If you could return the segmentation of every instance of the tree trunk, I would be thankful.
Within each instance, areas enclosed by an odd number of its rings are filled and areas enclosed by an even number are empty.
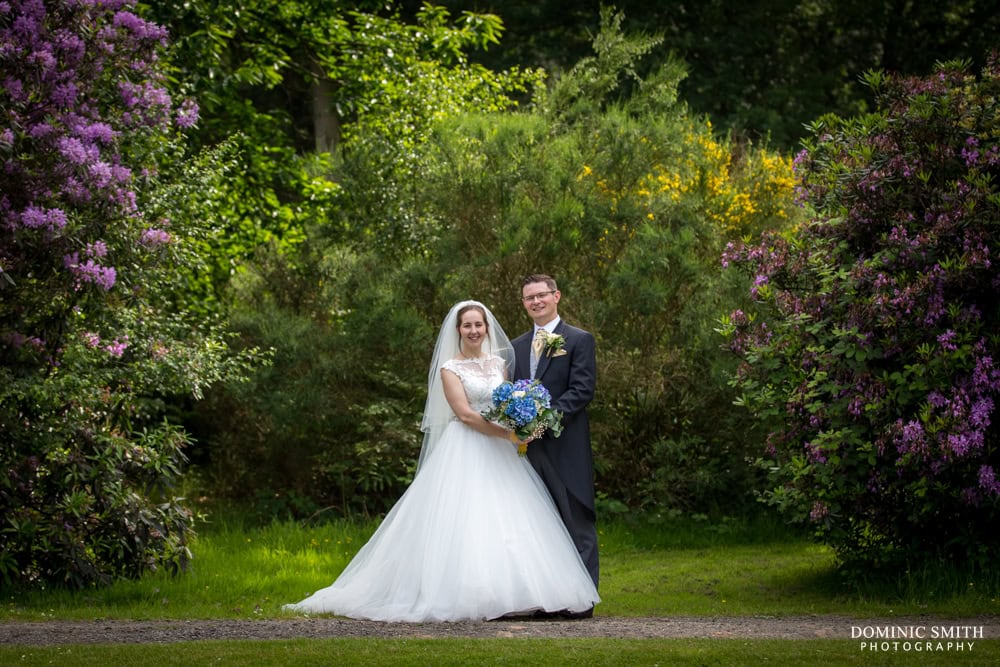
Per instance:
[[[329,79],[324,73],[317,69],[312,88],[312,112],[315,143],[315,149],[317,153],[332,152],[340,141],[340,121],[334,110],[332,101],[335,88],[334,82]]]

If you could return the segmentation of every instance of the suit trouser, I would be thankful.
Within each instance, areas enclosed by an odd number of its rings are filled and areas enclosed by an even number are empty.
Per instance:
[[[596,588],[599,580],[599,559],[595,512],[577,499],[562,482],[560,477],[551,469],[551,464],[546,460],[538,471],[553,498],[558,511],[567,529]]]

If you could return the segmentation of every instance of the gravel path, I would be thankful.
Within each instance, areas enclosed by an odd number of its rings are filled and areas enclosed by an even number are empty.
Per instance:
[[[637,639],[650,638],[859,639],[852,628],[922,628],[923,638],[930,639],[937,628],[947,628],[959,640],[1000,639],[1000,617],[982,617],[963,619],[919,617],[880,619],[855,619],[839,616],[765,617],[713,617],[628,618],[598,616],[592,619],[576,621],[558,620],[513,620],[425,624],[385,623],[334,618],[306,618],[251,620],[170,620],[136,621],[108,620],[82,621],[0,622],[0,645],[40,645],[118,643],[161,643],[223,639],[250,640],[353,637],[392,638],[573,638],[596,637]]]

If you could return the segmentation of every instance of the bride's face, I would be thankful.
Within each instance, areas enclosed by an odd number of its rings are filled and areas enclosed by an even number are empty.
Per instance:
[[[477,309],[470,309],[463,313],[460,319],[458,328],[462,343],[462,349],[468,354],[479,350],[488,334],[488,327],[481,312]]]

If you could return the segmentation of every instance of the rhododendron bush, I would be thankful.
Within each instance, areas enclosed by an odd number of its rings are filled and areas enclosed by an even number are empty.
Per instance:
[[[207,383],[238,374],[246,358],[227,353],[224,333],[216,326],[198,326],[167,307],[174,266],[186,256],[185,241],[190,232],[182,215],[171,221],[194,197],[192,184],[172,189],[157,164],[181,171],[171,137],[198,120],[194,103],[173,100],[164,85],[158,58],[167,32],[137,16],[134,2],[119,0],[0,0],[0,367],[0,580],[30,585],[54,583],[80,586],[138,574],[162,564],[184,567],[192,515],[169,491],[182,465],[187,436],[180,428],[162,420],[162,396],[174,392],[198,393]]]
[[[741,402],[771,425],[763,463],[771,470],[773,485],[764,497],[792,517],[812,524],[821,539],[834,547],[845,566],[883,567],[941,558],[980,564],[997,555],[1000,538],[1000,460],[996,406],[1000,383],[1000,257],[1000,182],[1000,66],[995,57],[978,78],[958,63],[945,64],[925,79],[871,74],[866,78],[876,95],[878,112],[855,119],[822,118],[795,163],[801,201],[811,212],[811,223],[794,232],[728,248],[722,261],[750,272],[754,312],[737,311],[722,319],[729,345],[744,361],[734,382],[742,392]]]

